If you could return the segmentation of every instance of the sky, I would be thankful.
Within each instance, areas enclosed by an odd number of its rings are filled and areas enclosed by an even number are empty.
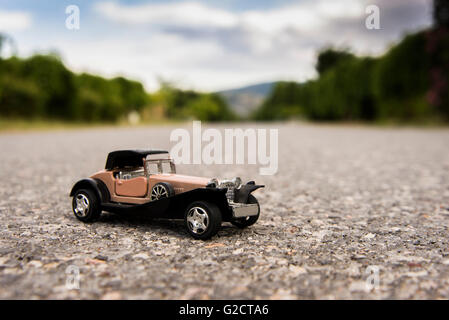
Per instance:
[[[432,0],[295,0],[211,0],[207,1],[193,0],[135,0],[131,1],[105,0],[90,1],[32,0],[0,0],[0,31],[14,38],[20,56],[26,57],[36,53],[57,52],[70,69],[76,72],[89,72],[108,77],[121,75],[143,82],[148,91],[157,90],[161,80],[170,82],[182,88],[204,91],[216,91],[264,82],[283,80],[303,81],[316,76],[315,67],[317,51],[326,47],[348,48],[355,53],[366,55],[380,55],[406,34],[430,26],[432,19]],[[80,11],[80,28],[76,30],[66,28],[66,8],[70,5],[77,5]],[[368,29],[365,23],[367,6],[375,4],[379,7],[380,29]]]

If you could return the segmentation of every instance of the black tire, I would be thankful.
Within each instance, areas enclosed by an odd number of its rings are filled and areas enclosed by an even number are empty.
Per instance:
[[[186,210],[184,216],[184,220],[186,228],[190,235],[196,239],[206,240],[216,235],[221,227],[222,217],[220,209],[214,204],[209,202],[203,201],[196,201],[189,205]],[[197,220],[191,215],[195,215],[195,209],[196,207],[199,216]],[[195,222],[200,222],[206,228],[195,226]],[[200,217],[204,217],[202,216],[206,215],[207,223],[204,219],[201,221]]]
[[[258,221],[260,213],[260,207],[258,201],[253,195],[249,195],[247,203],[252,204],[257,204],[258,208],[258,212],[256,216],[251,216],[249,217],[232,220],[231,223],[239,228],[245,228],[254,224]]]
[[[175,195],[175,192],[173,187],[171,184],[164,182],[159,182],[154,185],[151,191],[150,196],[151,201],[153,201],[158,200],[162,198],[171,197]],[[157,189],[161,189],[164,190],[164,194],[162,196],[156,197],[154,193],[155,193]]]
[[[101,213],[101,209],[100,202],[98,198],[95,194],[93,190],[87,189],[81,189],[76,191],[73,197],[72,202],[72,210],[78,220],[85,222],[91,222],[96,220],[100,217]],[[83,206],[78,205],[79,201],[84,203],[84,210],[80,210]]]

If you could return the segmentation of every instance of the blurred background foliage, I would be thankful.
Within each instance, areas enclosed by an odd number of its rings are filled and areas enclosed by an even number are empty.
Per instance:
[[[434,26],[427,30],[408,35],[400,42],[392,47],[382,56],[374,58],[370,57],[358,57],[346,49],[327,48],[318,53],[316,68],[319,78],[303,83],[279,82],[260,108],[252,115],[255,120],[284,120],[290,118],[304,118],[312,120],[375,121],[418,122],[449,122],[449,2],[445,0],[434,0]]]
[[[236,116],[231,111],[229,107],[222,97],[215,93],[201,93],[190,90],[185,91],[174,87],[168,83],[163,82],[159,91],[159,104],[163,105],[166,111],[165,113],[168,118],[177,120],[190,119],[198,119],[204,121],[226,121],[235,120]]]
[[[162,81],[159,91],[148,94],[141,83],[121,77],[110,79],[85,73],[77,74],[67,69],[58,56],[53,54],[35,55],[28,58],[19,58],[13,52],[9,58],[1,57],[2,45],[8,44],[14,48],[13,41],[5,35],[0,34],[0,119],[12,119],[29,120],[38,119],[79,122],[115,122],[128,118],[131,114],[146,122],[168,120],[185,120],[196,119],[204,121],[260,120],[265,121],[297,118],[315,121],[365,121],[424,122],[449,122],[449,2],[444,0],[434,0],[434,24],[432,28],[408,35],[380,57],[366,57],[354,55],[349,49],[326,48],[318,52],[316,66],[317,78],[302,83],[290,82],[277,82],[256,111],[247,118],[237,117],[221,94],[215,93],[203,93],[190,90],[182,90]]]
[[[319,53],[316,67],[319,78],[302,83],[288,82],[279,82],[263,104],[252,116],[257,120],[284,120],[290,118],[304,118],[312,120],[325,121],[341,120],[348,121],[393,121],[406,122],[435,121],[449,121],[448,81],[449,77],[449,33],[447,28],[436,28],[407,36],[382,56],[377,58],[356,56],[347,51],[328,48]]]
[[[14,56],[7,59],[0,59],[0,114],[3,118],[38,119],[81,121],[115,121],[127,113],[133,110],[139,111],[148,101],[148,96],[141,83],[120,77],[112,79],[105,79],[101,77],[87,74],[75,74],[66,68],[58,56],[52,55],[35,55],[26,59],[21,59]]]
[[[0,59],[0,118],[15,120],[20,119],[37,120],[62,120],[78,122],[115,122],[126,118],[133,113],[143,117],[145,121],[165,119],[183,120],[188,119],[196,119],[204,121],[227,121],[237,119],[219,94],[180,90],[167,83],[162,83],[160,91],[151,94],[147,93],[141,83],[121,77],[110,79],[85,73],[75,74],[66,68],[59,57],[55,55],[35,55],[26,59],[22,59],[15,56],[5,59]]]

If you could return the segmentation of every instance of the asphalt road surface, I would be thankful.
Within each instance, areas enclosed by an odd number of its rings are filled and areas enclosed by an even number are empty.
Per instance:
[[[449,129],[430,129],[318,126],[291,123],[287,124],[271,124],[270,128],[279,128],[279,170],[275,176],[259,176],[258,165],[180,165],[177,172],[208,177],[229,178],[235,176],[265,184],[267,188],[254,192],[263,208],[258,223],[244,231],[226,224],[217,236],[208,241],[193,240],[184,229],[182,222],[144,219],[130,219],[105,213],[99,222],[85,225],[74,217],[68,193],[74,182],[103,168],[108,151],[124,148],[171,148],[169,138],[172,127],[107,128],[29,133],[2,133],[0,139],[0,298],[53,299],[380,299],[412,299],[449,298]]]

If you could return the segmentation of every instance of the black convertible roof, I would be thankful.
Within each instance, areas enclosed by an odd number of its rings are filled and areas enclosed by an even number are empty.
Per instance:
[[[114,151],[109,153],[107,159],[105,169],[110,170],[115,168],[132,167],[138,167],[143,165],[142,159],[147,157],[149,155],[163,154],[167,154],[169,151],[159,150],[120,150]]]

